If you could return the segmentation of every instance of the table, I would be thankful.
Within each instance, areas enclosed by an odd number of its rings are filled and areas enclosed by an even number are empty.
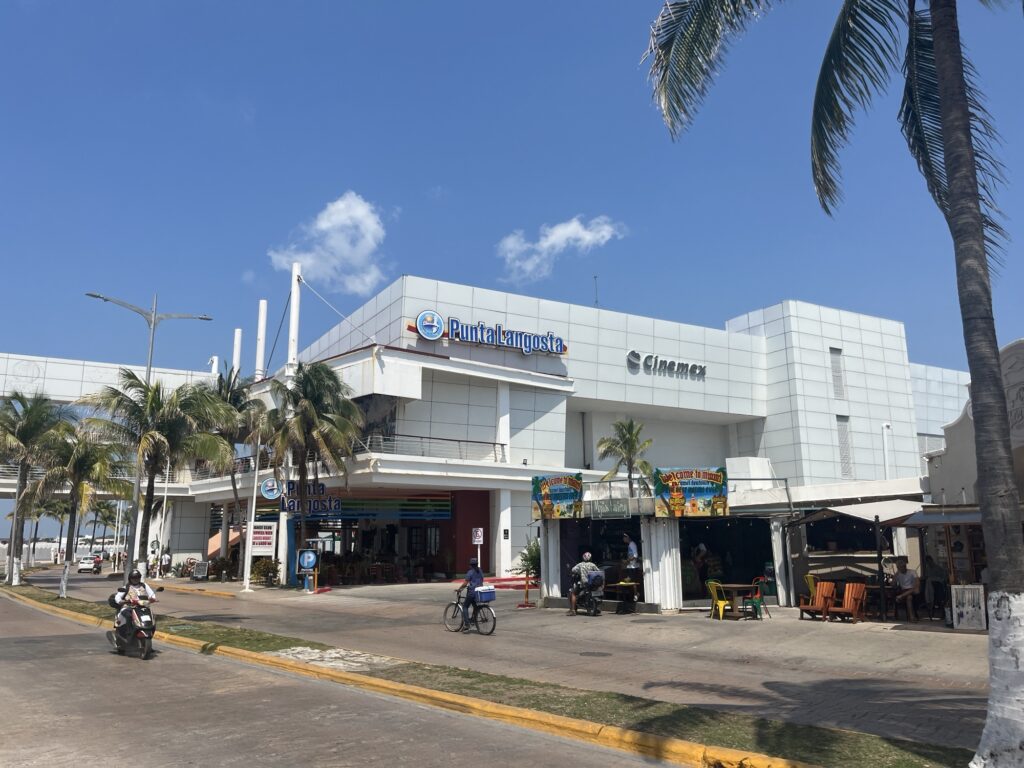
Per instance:
[[[742,599],[755,590],[752,584],[735,584],[723,583],[718,585],[730,602],[730,608],[726,615],[732,618],[740,618],[745,615],[742,609]],[[737,602],[740,602],[740,608],[737,610]]]
[[[636,613],[637,609],[638,596],[638,592],[640,585],[638,582],[617,582],[619,583],[607,584],[604,588],[604,594],[611,599],[614,595],[623,605],[622,613]]]
[[[874,601],[874,606],[877,610],[876,614],[882,621],[886,621],[890,610],[894,618],[896,617],[895,597],[896,593],[895,589],[890,585],[886,585],[880,588],[878,584],[867,584],[867,605],[870,606]],[[885,608],[883,611],[881,603],[881,589],[885,590]]]

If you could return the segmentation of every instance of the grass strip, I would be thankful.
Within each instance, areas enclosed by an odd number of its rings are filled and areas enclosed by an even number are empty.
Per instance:
[[[373,669],[362,674],[445,692],[477,697],[482,700],[606,724],[652,734],[776,756],[826,766],[871,766],[875,768],[942,768],[967,765],[973,754],[967,750],[882,737],[870,734],[772,720],[608,692],[597,692],[443,666],[409,662],[390,667]],[[294,638],[208,622],[163,616],[158,618],[159,630],[205,642],[259,652],[301,647],[329,650],[331,646]],[[34,600],[92,616],[111,618],[111,609],[103,602],[92,602],[71,598],[61,599],[51,591],[29,585],[6,589]]]
[[[653,734],[735,749],[751,751],[826,766],[871,766],[875,768],[918,768],[965,766],[973,755],[967,750],[894,739],[856,732],[763,719],[750,716],[664,702],[609,692],[584,691],[558,685],[480,673],[469,670],[407,662],[398,666],[377,669],[364,673],[375,677],[451,693],[473,696],[488,701],[566,716]]]
[[[207,621],[195,621],[157,614],[157,630],[213,644],[229,646],[256,652],[278,651],[299,646],[309,647],[321,650],[330,649],[327,645],[311,642],[298,638],[282,636],[250,629],[231,627]],[[113,620],[113,611],[105,601],[92,602],[70,597],[61,599],[54,592],[29,585],[24,585],[17,587],[1,587],[6,590],[29,598],[38,602],[95,617]]]

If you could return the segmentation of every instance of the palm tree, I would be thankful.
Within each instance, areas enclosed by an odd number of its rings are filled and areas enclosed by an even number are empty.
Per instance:
[[[1024,543],[1018,492],[1014,480],[1008,418],[992,306],[990,263],[998,257],[1003,238],[992,193],[1001,181],[1001,166],[991,153],[997,138],[961,44],[956,0],[843,0],[819,73],[812,112],[811,161],[814,185],[821,204],[827,213],[840,201],[838,152],[848,140],[856,110],[867,107],[895,70],[902,69],[903,97],[899,115],[903,135],[952,236],[964,338],[971,377],[979,499],[990,574],[990,696],[985,728],[972,767],[1020,764],[1024,714],[1015,695],[1024,685],[1024,674],[1018,661],[1024,650],[1024,640],[1013,629],[1024,616]],[[673,136],[678,136],[692,121],[733,38],[772,3],[768,0],[669,0],[652,27],[648,51],[656,101]],[[982,0],[988,6],[1006,5],[998,0]],[[905,36],[906,44],[901,59],[900,40]]]
[[[242,509],[237,482],[237,464],[234,458],[234,448],[241,444],[253,445],[254,452],[258,437],[265,437],[266,411],[263,401],[250,396],[252,379],[240,377],[239,372],[233,368],[219,374],[216,381],[211,387],[211,392],[223,403],[222,420],[215,429],[232,447],[232,456],[224,468],[229,470],[236,513],[241,515]],[[245,553],[245,536],[240,537],[240,551],[238,561],[238,575],[242,572]],[[254,472],[258,472],[258,457],[254,457]]]
[[[46,449],[48,467],[41,478],[32,484],[31,493],[34,498],[52,498],[55,494],[66,491],[68,498],[68,534],[59,595],[65,597],[70,564],[74,559],[79,521],[79,510],[88,510],[98,494],[103,491],[122,496],[131,491],[131,484],[121,477],[124,467],[119,446],[103,439],[95,427],[87,423],[72,424],[64,421],[56,430]]]
[[[42,465],[45,446],[53,431],[65,418],[66,410],[39,392],[29,397],[15,390],[10,396],[0,401],[0,460],[17,463],[18,467],[14,515],[8,552],[5,583],[17,586],[20,582],[20,562],[24,536],[25,502],[24,496],[28,483],[30,469]]]
[[[629,487],[629,495],[631,499],[634,495],[634,476],[639,472],[641,488],[649,495],[649,486],[647,478],[653,473],[653,468],[643,457],[654,441],[650,439],[642,440],[641,433],[644,425],[631,419],[615,421],[612,425],[613,435],[600,438],[597,444],[599,460],[613,459],[616,463],[604,476],[601,480],[610,480],[616,477],[625,464]]]
[[[107,500],[93,502],[93,537],[95,541],[95,533],[96,525],[99,524],[103,525],[101,538],[105,541],[108,529],[112,526],[116,525],[117,515],[117,509],[114,501]]]
[[[298,364],[294,377],[287,383],[275,380],[271,382],[271,395],[276,407],[269,412],[267,420],[270,426],[269,444],[272,450],[275,472],[279,477],[288,456],[293,456],[298,485],[300,508],[300,542],[303,547],[306,540],[306,515],[308,507],[308,482],[311,456],[315,482],[319,483],[319,468],[322,461],[331,471],[346,475],[345,459],[350,456],[353,441],[359,437],[364,418],[360,410],[349,398],[351,391],[325,363]]]
[[[99,429],[102,436],[132,457],[146,483],[142,513],[135,523],[139,528],[138,536],[131,536],[128,545],[129,563],[142,553],[133,551],[136,537],[144,551],[149,540],[149,525],[153,510],[156,476],[169,466],[172,472],[196,457],[218,464],[230,460],[231,448],[224,439],[211,432],[222,418],[222,406],[206,387],[186,384],[168,391],[159,380],[148,385],[129,369],[120,369],[120,387],[106,387],[93,395],[85,397],[81,402],[106,413],[108,418],[90,418],[87,423]]]
[[[44,516],[48,517],[59,522],[60,529],[56,544],[59,557],[59,552],[63,539],[64,527],[67,522],[69,513],[69,503],[67,499],[59,498],[51,498],[42,502],[41,506],[44,511]]]

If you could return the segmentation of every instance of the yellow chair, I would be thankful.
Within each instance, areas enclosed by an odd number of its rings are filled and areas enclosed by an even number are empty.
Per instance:
[[[809,591],[809,596],[813,601],[816,591],[816,587],[818,580],[819,580],[817,576],[810,574],[805,574],[804,579]]]
[[[717,608],[719,620],[724,620],[724,610],[731,605],[730,601],[724,597],[720,582],[712,580],[705,582],[710,594],[712,602],[711,611],[708,618],[713,618]]]

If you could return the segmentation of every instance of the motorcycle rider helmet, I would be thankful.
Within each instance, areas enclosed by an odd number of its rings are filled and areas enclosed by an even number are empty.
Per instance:
[[[584,552],[582,556],[583,560],[583,561],[587,562],[591,561],[592,556],[590,552]]]
[[[133,586],[139,586],[142,582],[142,577],[140,572],[138,569],[134,569],[130,572],[128,580],[129,584]]]

